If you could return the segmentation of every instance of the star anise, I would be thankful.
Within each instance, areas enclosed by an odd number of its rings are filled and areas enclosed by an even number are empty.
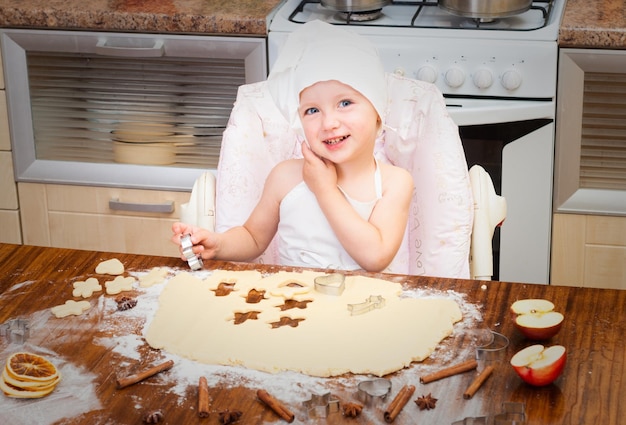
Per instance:
[[[343,403],[342,406],[343,412],[343,416],[351,418],[355,418],[359,416],[362,410],[362,405],[355,403]]]
[[[163,418],[163,413],[158,410],[154,410],[156,411],[151,411],[146,414],[143,419],[144,423],[151,424],[156,424],[160,422]]]
[[[420,409],[421,410],[427,410],[434,409],[436,406],[437,398],[432,397],[431,393],[428,393],[430,394],[424,396],[418,397],[415,401],[415,402]]]
[[[242,415],[243,414],[242,412],[238,410],[234,410],[232,411],[227,409],[227,410],[220,412],[219,413],[219,423],[223,425],[227,425],[232,424],[238,421]]]
[[[121,295],[117,297],[116,296],[115,302],[116,300],[118,310],[123,311],[134,308],[137,304],[137,300],[126,296],[125,295]]]

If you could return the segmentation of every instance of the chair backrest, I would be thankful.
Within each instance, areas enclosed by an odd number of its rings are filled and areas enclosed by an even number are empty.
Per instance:
[[[469,277],[469,257],[474,207],[466,160],[457,127],[447,113],[443,97],[434,85],[391,74],[387,75],[389,99],[384,120],[386,130],[377,141],[375,151],[377,158],[405,168],[412,174],[415,185],[406,235],[400,254],[390,271],[407,274],[465,278]],[[280,161],[301,156],[298,138],[274,103],[266,82],[241,86],[223,139],[217,175],[216,198],[216,231],[222,231],[245,222],[258,200],[269,171]],[[277,263],[276,240],[257,261],[265,263]]]

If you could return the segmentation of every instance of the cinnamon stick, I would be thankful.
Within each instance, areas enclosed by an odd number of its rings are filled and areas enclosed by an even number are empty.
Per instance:
[[[473,396],[487,379],[492,373],[494,369],[494,366],[487,366],[474,380],[470,385],[463,395],[464,399],[469,399],[473,397]]]
[[[201,418],[205,418],[209,417],[209,411],[210,407],[209,398],[209,392],[207,380],[204,376],[199,378],[198,391],[198,416]]]
[[[150,377],[154,375],[163,371],[168,370],[173,367],[174,363],[171,359],[165,362],[155,366],[149,368],[141,372],[122,378],[117,378],[117,388],[121,389],[134,384]]]
[[[405,385],[398,393],[394,399],[389,405],[384,413],[384,418],[387,423],[392,423],[412,396],[415,390],[415,386],[411,385]]]
[[[438,371],[428,375],[420,377],[420,383],[425,384],[448,377],[475,369],[477,368],[478,364],[476,360],[472,359],[444,369]]]
[[[265,390],[257,390],[257,397],[264,403],[269,407],[279,416],[284,420],[290,423],[294,421],[295,415],[289,410],[279,401],[272,396]]]

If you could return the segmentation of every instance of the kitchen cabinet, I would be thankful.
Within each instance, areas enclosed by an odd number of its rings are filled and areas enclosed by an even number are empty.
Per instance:
[[[621,217],[575,214],[554,214],[553,229],[551,284],[560,285],[599,288],[626,289],[626,218]]]
[[[556,131],[554,206],[551,284],[626,289],[626,130],[623,124],[626,115],[623,106],[626,101],[626,52],[619,50],[595,49],[560,49]]]
[[[13,169],[11,148],[8,121],[2,61],[0,54],[0,242],[13,243],[21,243],[21,237],[17,193]]]
[[[21,205],[21,218],[24,243],[34,245],[141,254],[169,256],[179,256],[179,248],[170,242],[171,226],[180,217],[180,205],[188,201],[190,194],[185,192],[146,190],[105,187],[63,185],[32,183],[18,183],[18,192]],[[156,212],[147,212],[140,210],[159,208],[172,211]],[[121,209],[117,209],[118,203],[123,203]]]

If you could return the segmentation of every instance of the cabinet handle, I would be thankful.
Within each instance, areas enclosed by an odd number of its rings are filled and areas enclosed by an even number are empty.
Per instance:
[[[128,211],[136,212],[155,213],[170,213],[174,212],[174,201],[167,201],[163,203],[142,203],[122,202],[117,198],[113,198],[109,200],[109,207],[111,210]]]
[[[162,57],[164,53],[164,44],[163,40],[154,40],[154,45],[146,47],[120,46],[107,45],[107,39],[99,39],[95,48],[95,53],[102,56],[127,57]]]

